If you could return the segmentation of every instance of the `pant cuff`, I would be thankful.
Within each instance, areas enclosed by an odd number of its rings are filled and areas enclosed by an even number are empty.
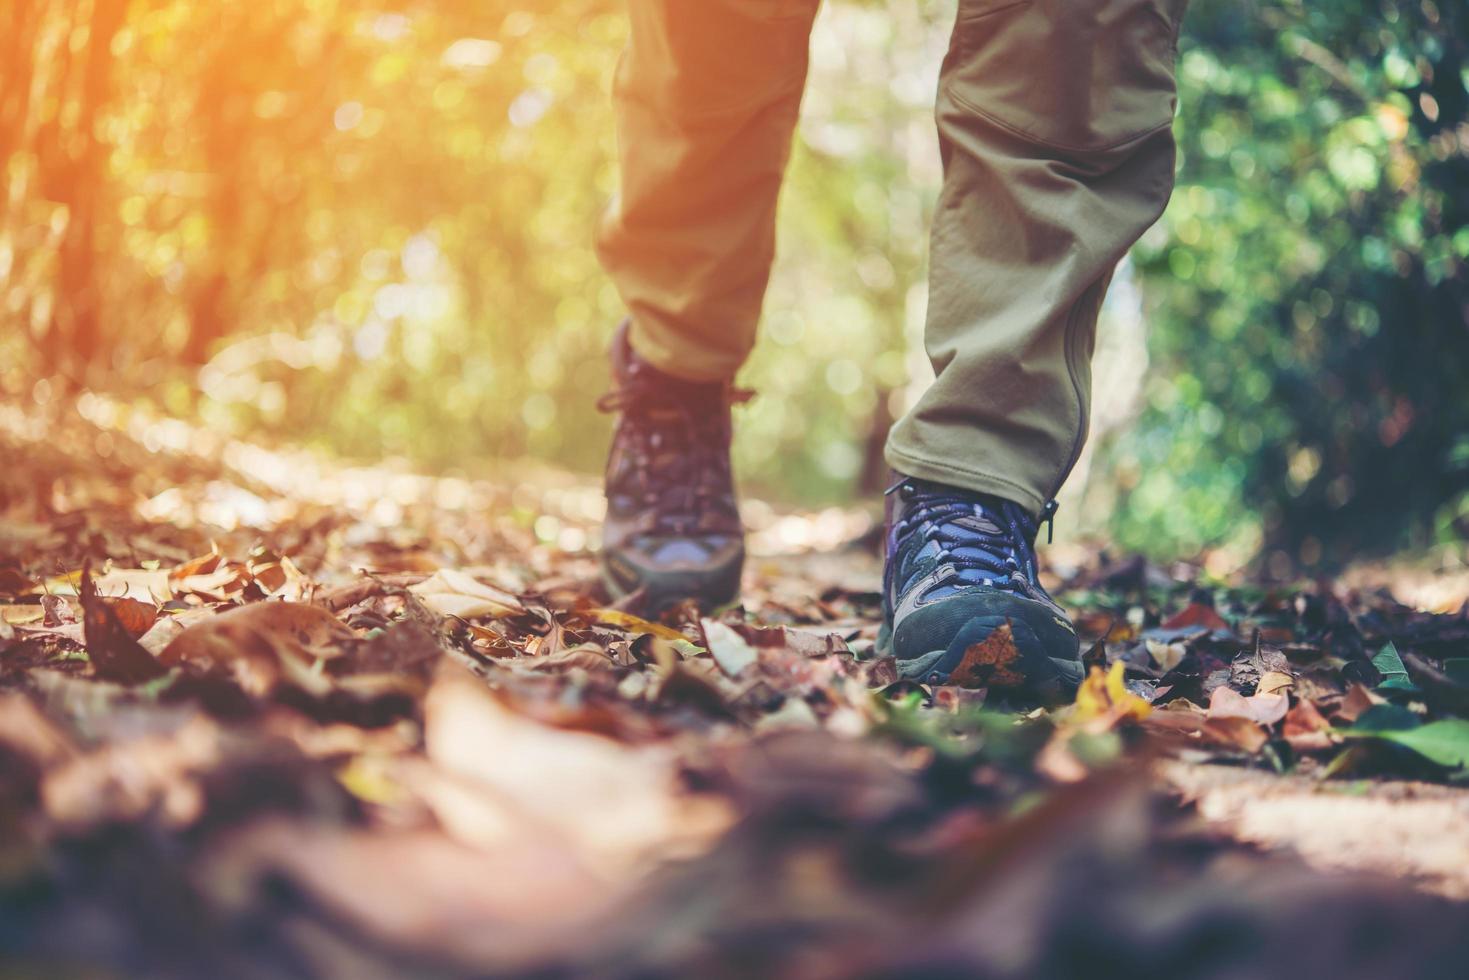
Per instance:
[[[1000,476],[969,470],[955,466],[952,462],[942,463],[916,456],[889,442],[885,449],[885,457],[890,466],[904,475],[970,491],[999,497],[1013,502],[1028,510],[1035,517],[1039,516],[1047,501],[1040,493]]]
[[[648,322],[634,313],[630,318],[628,342],[636,354],[659,371],[682,380],[699,383],[731,383],[740,368],[738,363],[731,367],[728,357],[720,352],[710,352],[687,340],[661,324]]]

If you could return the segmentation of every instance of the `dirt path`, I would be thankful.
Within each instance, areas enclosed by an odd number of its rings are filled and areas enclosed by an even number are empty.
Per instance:
[[[890,663],[873,658],[878,578],[872,510],[793,513],[751,503],[752,555],[743,607],[708,616],[682,609],[656,623],[603,602],[594,585],[598,491],[588,482],[531,466],[501,466],[481,477],[427,478],[393,466],[355,468],[226,440],[91,398],[74,414],[44,419],[0,405],[0,933],[6,970],[151,976],[760,975],[1095,975],[1235,975],[1432,976],[1469,950],[1461,900],[1469,896],[1469,796],[1456,786],[1469,621],[1415,611],[1364,585],[1293,592],[1244,582],[1207,587],[1186,567],[1086,560],[1059,587],[1078,614],[1094,673],[1073,707],[1010,711],[997,692],[897,684]]]

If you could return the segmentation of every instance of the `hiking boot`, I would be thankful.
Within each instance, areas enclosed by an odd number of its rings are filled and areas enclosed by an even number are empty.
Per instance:
[[[685,599],[694,599],[705,609],[727,604],[738,595],[744,556],[743,530],[736,503],[730,462],[731,404],[749,397],[726,383],[696,383],[669,376],[641,359],[629,345],[626,321],[614,335],[611,352],[615,389],[598,401],[599,410],[619,413],[605,475],[607,511],[600,559],[604,583],[616,599],[643,590],[647,609],[654,613]]]
[[[1077,634],[1065,613],[1038,583],[1034,547],[1038,521],[1018,504],[999,498],[905,477],[888,491],[884,594],[884,623],[878,642],[879,652],[895,656],[901,677],[932,685],[951,683],[1008,691],[1023,698],[1053,703],[1069,697],[1082,677]],[[1013,650],[996,631],[1009,625]],[[1053,503],[1044,512],[1047,521],[1055,511]]]

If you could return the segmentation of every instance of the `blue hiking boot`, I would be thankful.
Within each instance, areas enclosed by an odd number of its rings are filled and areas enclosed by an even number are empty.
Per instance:
[[[616,599],[642,590],[645,610],[656,613],[687,598],[707,609],[726,604],[738,595],[744,558],[743,531],[735,497],[730,460],[731,403],[749,396],[723,383],[696,383],[673,377],[645,362],[631,349],[625,322],[614,336],[611,353],[615,388],[598,402],[600,410],[619,413],[605,475],[607,506],[600,560],[604,584]]]
[[[879,652],[895,656],[901,677],[932,685],[952,683],[968,687],[985,687],[1052,704],[1070,697],[1082,677],[1078,638],[1069,618],[1038,583],[1034,545],[1039,522],[1023,508],[1007,500],[905,477],[888,491],[884,594],[884,623],[878,642]]]

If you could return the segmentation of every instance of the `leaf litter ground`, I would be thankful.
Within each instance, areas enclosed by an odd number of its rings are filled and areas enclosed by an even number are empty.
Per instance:
[[[91,399],[77,415],[0,414],[0,960],[8,975],[241,976],[625,976],[1450,975],[1469,949],[1469,799],[1458,784],[1469,760],[1469,621],[1461,605],[1420,612],[1367,577],[1295,587],[1212,582],[1195,568],[1084,554],[1057,584],[1086,638],[1088,678],[1071,705],[1042,709],[1006,699],[1013,648],[1002,633],[973,648],[958,674],[966,686],[931,689],[897,680],[891,662],[874,657],[877,567],[867,513],[782,514],[758,504],[744,605],[706,616],[686,607],[651,622],[633,602],[612,606],[595,589],[596,488],[534,467],[503,468],[495,479],[427,478],[387,467],[352,468],[233,442]]]

